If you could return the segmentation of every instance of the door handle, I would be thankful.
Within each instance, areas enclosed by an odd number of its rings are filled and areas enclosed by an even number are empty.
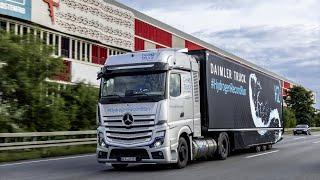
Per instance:
[[[180,117],[184,117],[184,112],[181,112]]]

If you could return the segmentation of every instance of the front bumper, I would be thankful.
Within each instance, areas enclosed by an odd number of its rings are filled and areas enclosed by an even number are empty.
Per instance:
[[[169,147],[151,148],[148,146],[132,148],[114,147],[116,146],[109,147],[107,148],[99,146],[97,148],[97,161],[100,163],[105,163],[126,164],[163,164],[176,163],[177,161],[177,154],[176,150],[171,150],[171,148]],[[124,157],[134,157],[137,159],[134,161],[123,161],[122,158]]]

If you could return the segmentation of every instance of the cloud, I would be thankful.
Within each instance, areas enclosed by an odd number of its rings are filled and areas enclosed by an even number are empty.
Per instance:
[[[244,29],[235,29],[217,32],[203,31],[194,32],[193,35],[205,40],[210,43],[217,45],[217,46],[265,68],[283,76],[314,91],[318,94],[317,105],[319,109],[320,95],[320,39],[317,35],[320,31],[320,25],[316,26],[308,26],[298,25],[300,26],[276,27],[261,26],[242,28]]]
[[[208,29],[212,31],[217,31],[240,28],[251,26],[271,25],[272,26],[286,26],[294,24],[299,24],[312,25],[319,24],[320,20],[320,4],[318,0],[270,0],[266,1],[246,0],[203,0],[195,2],[194,0],[163,0],[159,1],[141,0],[137,1],[121,0],[120,1],[133,7],[155,18],[165,22],[186,32],[191,33],[201,30]]]
[[[157,19],[219,47],[237,55],[258,65],[284,76],[293,81],[315,91],[318,95],[317,103],[317,108],[320,108],[320,12],[319,14],[320,4],[318,0],[271,0],[267,1],[245,0],[203,0],[195,2],[194,0],[163,0],[159,1],[141,0],[137,1],[121,0],[120,1]]]

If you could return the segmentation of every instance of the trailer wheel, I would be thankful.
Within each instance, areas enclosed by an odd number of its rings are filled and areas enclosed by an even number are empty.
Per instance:
[[[272,148],[272,144],[268,144],[267,146],[267,150],[271,150]]]
[[[116,170],[121,170],[125,169],[128,165],[129,164],[111,164],[112,167]]]
[[[262,145],[261,148],[262,151],[266,151],[267,150],[267,146],[266,145]]]
[[[218,138],[217,141],[218,146],[217,149],[216,153],[216,157],[221,160],[225,160],[228,157],[230,148],[229,138],[227,133],[223,132],[221,133],[220,133]]]
[[[257,153],[261,151],[261,146],[255,146],[255,152],[257,152]]]
[[[188,144],[185,138],[184,137],[180,137],[177,152],[178,150],[178,161],[175,165],[175,168],[180,169],[185,168],[189,160],[189,149]]]

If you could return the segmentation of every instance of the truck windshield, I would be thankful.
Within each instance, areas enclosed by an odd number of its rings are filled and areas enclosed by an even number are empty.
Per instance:
[[[164,98],[165,92],[165,81],[166,73],[162,72],[163,73],[155,73],[133,74],[135,75],[130,74],[118,76],[108,77],[102,79],[101,94],[102,98],[111,98],[117,99],[125,98],[123,99],[130,98],[139,98],[139,101],[147,100],[145,101],[157,101]]]
[[[308,125],[297,125],[296,128],[308,128]]]

